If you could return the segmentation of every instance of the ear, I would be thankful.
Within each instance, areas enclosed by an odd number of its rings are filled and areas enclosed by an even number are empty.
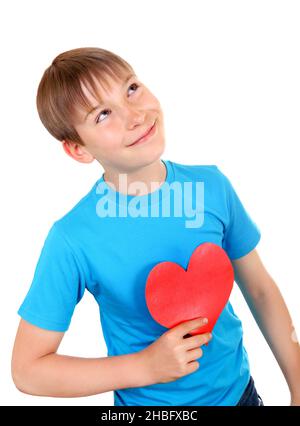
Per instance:
[[[68,155],[75,160],[82,163],[91,163],[94,159],[94,157],[89,153],[85,147],[75,142],[68,140],[62,140],[62,146],[67,155]]]

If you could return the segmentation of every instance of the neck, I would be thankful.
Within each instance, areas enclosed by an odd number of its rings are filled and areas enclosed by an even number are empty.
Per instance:
[[[167,173],[164,163],[159,158],[158,160],[150,164],[126,173],[121,175],[120,173],[110,170],[106,170],[104,174],[104,180],[110,187],[109,183],[113,184],[117,191],[125,195],[145,195],[156,190],[165,182]]]

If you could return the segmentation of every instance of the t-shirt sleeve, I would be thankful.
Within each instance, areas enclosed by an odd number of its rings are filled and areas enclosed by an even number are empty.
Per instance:
[[[224,232],[223,247],[230,259],[236,259],[244,256],[254,249],[258,243],[261,237],[261,232],[257,225],[246,210],[242,202],[229,179],[221,172],[224,186],[225,196],[227,207],[227,218]]]
[[[23,302],[19,308],[18,313],[23,319],[37,326],[48,330],[65,332],[69,327],[76,304],[80,301],[83,296],[85,288],[84,276],[79,263],[70,245],[66,240],[56,224],[54,223],[47,235],[38,260],[31,285],[27,294]]]

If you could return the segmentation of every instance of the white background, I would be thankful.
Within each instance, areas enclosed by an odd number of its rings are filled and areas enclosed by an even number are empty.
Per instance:
[[[300,6],[298,1],[283,0],[191,1],[115,1],[12,1],[0,5],[1,57],[1,222],[1,259],[0,338],[1,344],[0,367],[0,402],[5,405],[113,405],[113,392],[82,398],[67,399],[35,397],[21,393],[15,388],[10,375],[11,351],[19,319],[16,312],[29,287],[43,242],[52,223],[70,209],[91,187],[104,171],[96,161],[91,165],[81,165],[65,155],[60,144],[48,133],[39,120],[35,104],[36,90],[42,74],[57,54],[69,49],[92,46],[105,48],[118,54],[131,63],[139,77],[159,99],[164,111],[167,148],[162,158],[185,164],[216,164],[230,179],[250,215],[261,229],[262,237],[257,249],[266,267],[279,286],[298,330],[300,325],[299,256],[299,193],[300,171],[299,165],[300,69],[299,53],[300,41]],[[266,405],[289,405],[289,393],[284,377],[236,285],[230,301],[243,323],[245,343],[256,386]],[[71,325],[59,349],[59,353],[79,356],[104,357],[107,353],[100,325],[97,305],[87,291],[75,311]]]

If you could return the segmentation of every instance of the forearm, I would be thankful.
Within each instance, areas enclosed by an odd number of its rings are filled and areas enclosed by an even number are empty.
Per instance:
[[[82,397],[124,388],[145,386],[151,384],[149,379],[148,374],[144,361],[137,353],[99,358],[82,358],[56,354],[55,353],[47,355],[33,362],[23,370],[18,381],[18,388],[23,392],[35,395],[57,397]]]
[[[300,348],[289,312],[279,289],[274,281],[272,280],[266,291],[261,295],[255,298],[249,298],[245,297],[254,317],[264,336],[278,363],[285,377],[291,393],[300,396]]]

